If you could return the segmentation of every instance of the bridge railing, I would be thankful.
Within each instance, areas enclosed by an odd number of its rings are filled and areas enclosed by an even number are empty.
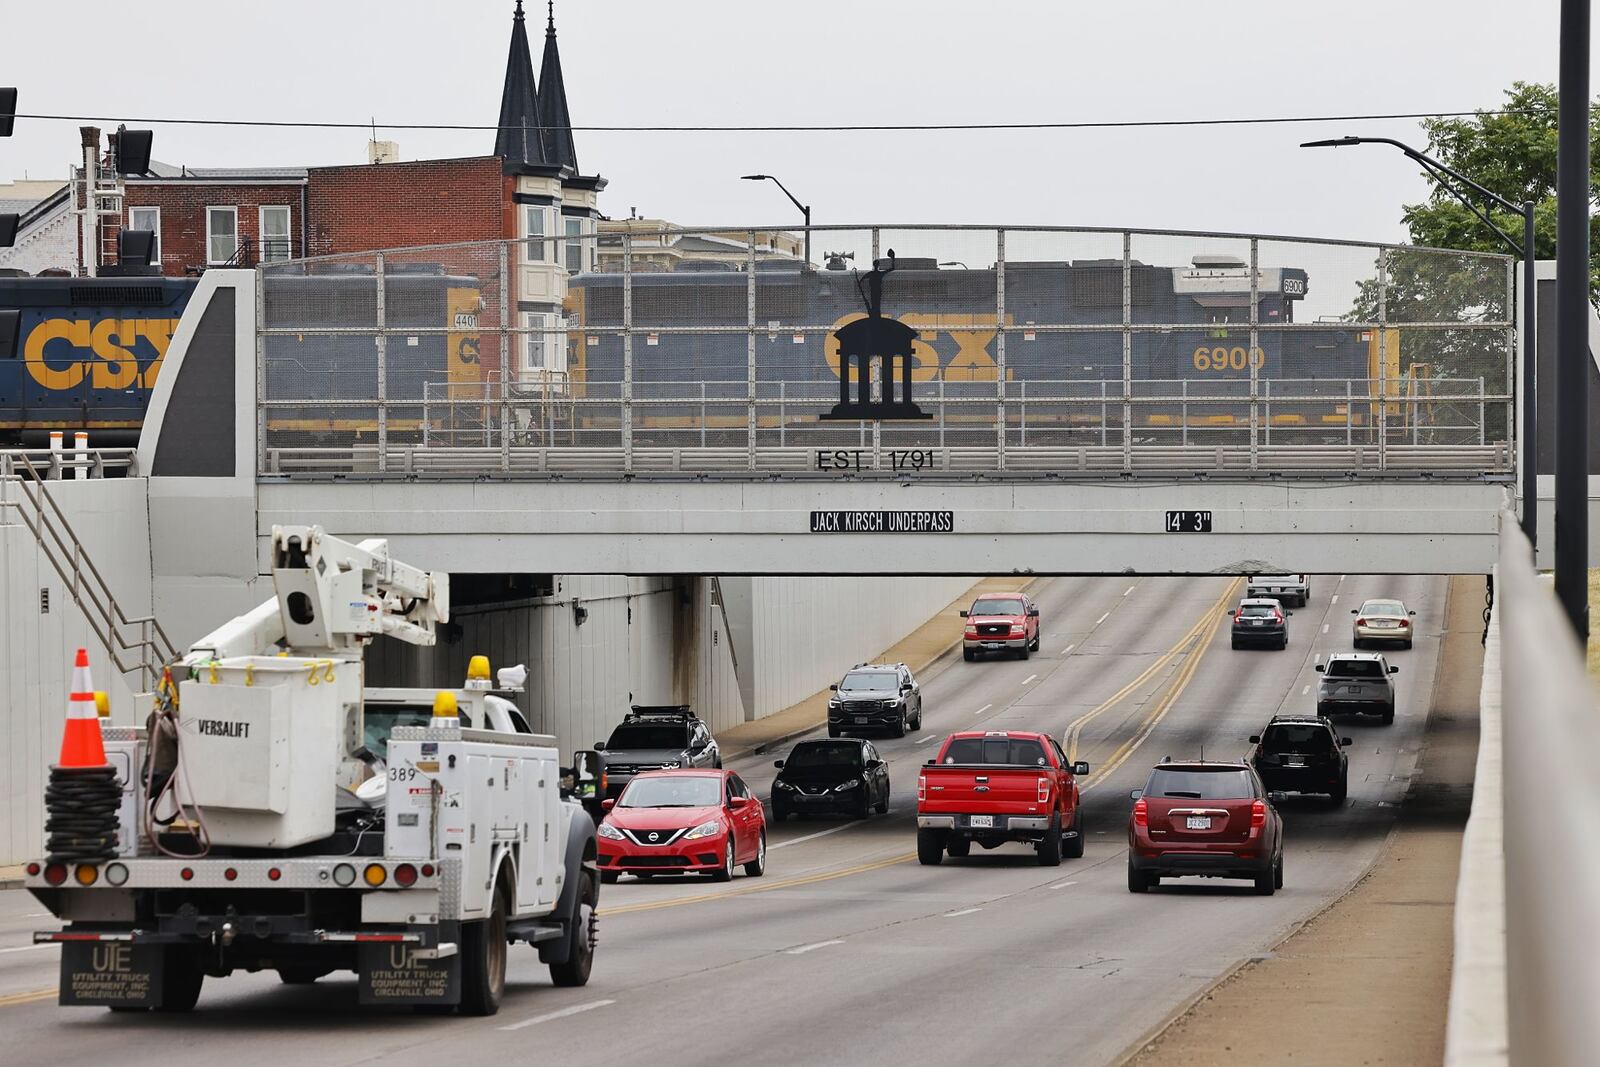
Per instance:
[[[796,466],[789,450],[871,450],[874,470],[885,453],[919,453],[920,469],[1005,475],[1047,469],[1056,449],[1120,450],[1122,474],[1167,468],[1173,447],[1192,457],[1240,454],[1244,473],[1311,465],[1376,472],[1426,468],[1414,458],[1426,449],[1442,469],[1508,472],[1514,403],[1511,263],[1505,256],[1243,235],[1031,228],[876,227],[644,229],[630,221],[615,232],[407,249],[270,264],[260,268],[258,441],[263,471],[296,469],[307,455],[364,457],[381,473],[437,449],[474,449],[487,473],[514,468],[514,449],[544,450],[528,469],[648,475],[660,449],[674,449],[673,470],[728,470],[730,450],[745,450],[744,471],[772,475],[817,474],[817,461]],[[863,268],[893,249],[896,269],[882,279],[882,312],[917,331],[904,360],[866,359],[868,381],[840,380],[861,364],[840,353],[839,327],[865,316]],[[905,401],[906,381],[921,419],[827,418],[844,401]]]

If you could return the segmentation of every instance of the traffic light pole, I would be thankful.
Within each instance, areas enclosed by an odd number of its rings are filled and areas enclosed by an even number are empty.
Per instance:
[[[1556,369],[1555,498],[1555,592],[1582,646],[1588,639],[1588,475],[1589,453],[1588,399],[1590,384],[1588,337],[1590,268],[1589,215],[1591,205],[1589,123],[1590,0],[1561,0],[1560,21],[1557,189]]]

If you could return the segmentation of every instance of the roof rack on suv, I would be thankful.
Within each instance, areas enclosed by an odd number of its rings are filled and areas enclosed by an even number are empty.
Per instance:
[[[632,705],[627,719],[673,719],[683,721],[688,721],[697,717],[690,705]]]

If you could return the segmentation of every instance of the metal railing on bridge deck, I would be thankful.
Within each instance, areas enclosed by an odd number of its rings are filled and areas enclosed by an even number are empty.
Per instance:
[[[827,266],[801,265],[774,228],[676,228],[404,249],[262,265],[258,313],[258,449],[261,473],[413,473],[632,476],[681,474],[820,477],[843,451],[852,472],[929,473],[1000,477],[1191,472],[1246,476],[1294,472],[1507,475],[1513,467],[1513,265],[1505,256],[1222,233],[935,227],[814,227]],[[832,421],[821,418],[841,397],[838,327],[864,315],[852,262],[869,263],[895,247],[897,269],[884,279],[883,313],[912,327],[912,399],[926,417],[911,421]],[[870,398],[883,398],[879,360],[871,360]]]
[[[97,478],[130,474],[134,467],[134,449],[56,450],[0,450],[0,526],[8,525],[13,514],[22,523],[69,592],[95,636],[108,653],[116,670],[125,675],[140,672],[140,682],[147,691],[154,691],[163,666],[176,660],[176,649],[154,616],[127,616],[50,489],[50,484],[65,475]]]

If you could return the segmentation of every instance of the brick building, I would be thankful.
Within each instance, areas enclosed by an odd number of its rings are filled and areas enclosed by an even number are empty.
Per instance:
[[[125,178],[100,202],[113,208],[101,216],[98,247],[101,263],[115,262],[118,229],[149,229],[157,233],[154,260],[168,277],[190,275],[221,265],[253,266],[261,262],[423,245],[500,240],[518,240],[510,282],[517,327],[527,330],[516,359],[500,370],[509,382],[560,379],[568,369],[566,345],[558,341],[565,316],[568,276],[595,268],[598,195],[607,181],[579,170],[552,9],[546,27],[539,76],[535,78],[521,0],[517,0],[493,155],[392,163],[392,146],[373,146],[372,163],[328,167],[188,168],[153,162],[147,175]]]

